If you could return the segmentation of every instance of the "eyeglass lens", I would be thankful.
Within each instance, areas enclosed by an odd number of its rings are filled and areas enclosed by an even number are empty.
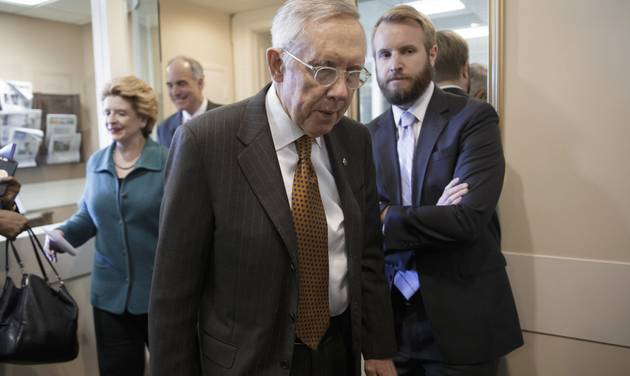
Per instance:
[[[314,79],[321,85],[330,85],[335,82],[337,78],[338,72],[335,68],[329,67],[320,67],[315,73]],[[346,85],[351,89],[355,89],[360,87],[368,78],[366,73],[362,70],[360,71],[353,71],[345,73]]]

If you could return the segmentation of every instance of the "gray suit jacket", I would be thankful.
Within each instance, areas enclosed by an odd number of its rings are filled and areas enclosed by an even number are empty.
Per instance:
[[[182,126],[176,132],[169,157],[149,315],[151,365],[152,375],[288,375],[294,342],[294,324],[297,308],[297,240],[265,109],[266,88],[254,97],[204,114]],[[351,320],[355,368],[358,376],[360,351],[367,358],[387,358],[395,353],[392,316],[387,283],[384,277],[374,168],[368,129],[344,117],[325,138],[342,206],[348,258]]]

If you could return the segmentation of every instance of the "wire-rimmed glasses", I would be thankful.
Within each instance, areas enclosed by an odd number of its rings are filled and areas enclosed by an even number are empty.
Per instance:
[[[345,78],[346,85],[349,89],[354,90],[360,88],[371,76],[370,72],[364,67],[359,70],[352,70],[350,71],[340,70],[333,67],[323,66],[313,66],[303,61],[286,50],[282,50],[292,58],[300,63],[312,71],[314,80],[319,84],[323,86],[330,86],[336,82],[339,76],[343,74]]]

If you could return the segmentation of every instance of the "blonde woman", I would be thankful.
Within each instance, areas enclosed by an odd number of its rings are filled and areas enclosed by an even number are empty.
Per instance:
[[[105,88],[102,95],[105,125],[113,140],[111,145],[93,154],[88,161],[86,173],[87,183],[77,212],[56,231],[74,246],[79,246],[95,236],[95,252],[93,262],[91,291],[100,375],[143,375],[145,347],[148,343],[147,315],[154,256],[158,235],[159,208],[163,192],[164,177],[163,173],[167,156],[167,149],[151,140],[149,136],[157,118],[157,102],[151,86],[136,77],[130,76],[116,79]],[[50,247],[52,253],[58,250],[53,242]]]

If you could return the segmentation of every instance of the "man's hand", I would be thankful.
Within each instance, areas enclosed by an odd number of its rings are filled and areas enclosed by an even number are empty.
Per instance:
[[[26,228],[28,221],[24,216],[18,213],[12,211],[6,210],[0,210],[0,234],[11,240],[12,240]]]
[[[456,184],[460,181],[457,177],[452,180],[448,184],[444,189],[443,193],[436,204],[438,206],[456,205],[460,203],[463,197],[468,191],[468,184],[466,183]]]
[[[6,177],[0,178],[0,184],[6,184],[6,189],[4,193],[0,199],[2,202],[2,207],[8,209],[9,209],[13,206],[14,200],[20,190],[21,185],[14,177],[10,176]]]
[[[364,363],[364,367],[366,376],[396,376],[397,374],[392,359],[366,359]]]

